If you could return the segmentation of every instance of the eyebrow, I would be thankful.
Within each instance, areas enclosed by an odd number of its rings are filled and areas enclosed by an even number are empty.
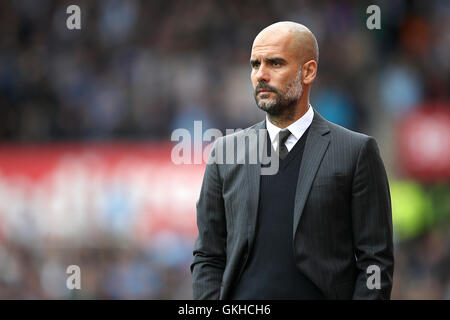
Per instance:
[[[281,64],[285,64],[286,62],[286,60],[280,57],[276,57],[272,58],[265,58],[264,61],[270,64],[276,63]],[[250,65],[253,66],[257,63],[261,62],[260,61],[259,59],[251,59],[250,61]]]

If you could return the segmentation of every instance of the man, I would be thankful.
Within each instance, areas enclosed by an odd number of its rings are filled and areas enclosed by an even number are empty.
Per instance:
[[[324,119],[309,104],[310,89],[316,75],[318,63],[318,47],[314,35],[305,26],[291,22],[278,22],[261,31],[254,40],[251,55],[251,76],[257,106],[266,112],[266,119],[250,128],[216,140],[205,173],[197,208],[197,223],[199,232],[195,245],[192,266],[194,299],[390,299],[394,263],[390,195],[387,177],[375,140],[371,137],[345,129]],[[229,142],[250,130],[267,130],[266,136],[268,147],[279,156],[279,168],[275,175],[261,175],[261,161],[256,164],[221,164],[217,162],[218,141]],[[251,143],[246,153],[256,152],[255,143]]]

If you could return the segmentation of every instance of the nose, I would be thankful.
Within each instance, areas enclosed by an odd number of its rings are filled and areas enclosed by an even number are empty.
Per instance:
[[[262,64],[261,64],[258,69],[255,75],[257,82],[261,82],[263,81],[267,83],[271,80],[270,79],[269,73],[266,67]]]

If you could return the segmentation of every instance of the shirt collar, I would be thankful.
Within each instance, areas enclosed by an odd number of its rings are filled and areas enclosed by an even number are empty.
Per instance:
[[[314,116],[313,109],[310,104],[308,110],[304,115],[298,119],[293,123],[287,127],[294,137],[299,140],[303,134],[311,124]],[[276,126],[270,122],[266,114],[266,127],[269,133],[270,138],[272,142],[274,142],[278,134],[282,129]]]

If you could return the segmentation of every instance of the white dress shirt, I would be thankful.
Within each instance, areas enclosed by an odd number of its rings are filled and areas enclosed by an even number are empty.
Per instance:
[[[293,123],[286,128],[292,133],[287,139],[285,144],[289,152],[294,147],[297,142],[311,124],[314,116],[313,108],[309,105],[308,111],[301,117]],[[274,150],[278,150],[278,134],[282,129],[272,124],[266,114],[266,125],[271,141]]]

